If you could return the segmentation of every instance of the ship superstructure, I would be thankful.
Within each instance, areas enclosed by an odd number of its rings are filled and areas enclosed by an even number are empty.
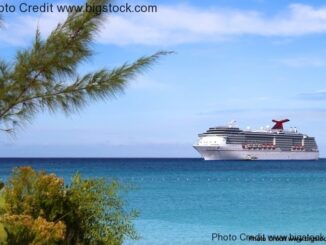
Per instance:
[[[319,153],[315,138],[298,132],[297,128],[292,128],[289,130],[284,130],[283,124],[289,121],[287,118],[283,120],[272,120],[275,124],[272,128],[268,128],[257,130],[241,130],[232,123],[227,126],[211,127],[205,133],[199,134],[199,141],[193,147],[200,153],[205,160],[317,160],[319,157]]]

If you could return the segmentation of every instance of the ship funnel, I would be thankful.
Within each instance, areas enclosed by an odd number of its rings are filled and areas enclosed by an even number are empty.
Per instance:
[[[275,124],[272,129],[281,130],[283,130],[283,123],[289,122],[291,120],[287,119],[283,119],[285,120],[272,120]]]

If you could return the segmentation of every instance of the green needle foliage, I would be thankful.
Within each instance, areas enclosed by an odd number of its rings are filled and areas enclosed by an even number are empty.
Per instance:
[[[7,131],[13,131],[16,127],[26,121],[30,121],[36,113],[45,110],[55,111],[60,110],[69,113],[78,110],[90,101],[111,98],[123,90],[129,81],[148,68],[163,55],[170,52],[158,52],[150,56],[140,58],[132,63],[126,63],[119,67],[112,69],[104,69],[81,75],[76,72],[77,65],[94,55],[90,47],[95,35],[100,29],[101,23],[104,17],[104,13],[83,11],[70,13],[64,23],[58,25],[46,39],[42,40],[39,30],[37,30],[34,42],[31,48],[18,52],[13,64],[0,60],[0,129]],[[110,0],[88,0],[87,5],[96,6],[108,4]]]

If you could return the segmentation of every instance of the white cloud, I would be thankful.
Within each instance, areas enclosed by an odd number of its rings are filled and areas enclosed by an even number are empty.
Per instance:
[[[324,67],[326,64],[325,60],[319,58],[309,57],[298,57],[294,58],[287,58],[276,60],[276,62],[287,66],[295,68],[310,67]]]
[[[99,38],[99,42],[106,43],[111,43],[120,45],[129,44],[146,44],[153,45],[176,44],[222,40],[231,36],[248,35],[271,36],[281,36],[285,37],[321,33],[326,32],[326,7],[314,8],[308,5],[296,4],[292,4],[284,11],[271,17],[266,17],[262,13],[255,11],[246,11],[231,9],[225,9],[205,10],[183,5],[173,6],[160,6],[158,14],[127,15],[111,16]]]
[[[126,45],[131,44],[156,45],[168,45],[198,42],[205,42],[214,41],[240,35],[277,36],[288,37],[312,34],[326,33],[326,6],[318,7],[314,7],[302,4],[291,4],[287,8],[272,16],[267,16],[260,12],[234,9],[202,9],[185,5],[160,5],[158,9],[158,13],[111,15],[105,23],[104,27],[97,40],[98,42],[106,44]],[[61,14],[44,14],[39,17],[29,16],[20,16],[9,21],[7,30],[2,30],[0,40],[18,45],[24,43],[27,38],[34,34],[35,27],[39,26],[42,31],[46,34],[55,26],[57,22],[63,20],[64,16]]]
[[[312,92],[303,93],[298,96],[299,98],[307,100],[313,100],[322,101],[326,100],[326,89],[322,89],[320,90],[319,90]]]
[[[62,22],[65,18],[67,14],[59,13],[46,13],[38,17],[27,15],[23,15],[25,16],[19,15],[15,16],[9,20],[5,20],[4,27],[0,31],[0,42],[10,44],[16,46],[22,46],[26,45],[31,38],[35,36],[36,30],[38,27],[44,36],[49,35],[52,30],[56,27],[58,23]]]

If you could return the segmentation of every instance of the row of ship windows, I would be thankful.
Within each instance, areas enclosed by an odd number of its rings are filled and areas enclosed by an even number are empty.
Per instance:
[[[228,140],[235,140],[246,141],[244,140],[249,141],[270,141],[274,139],[274,138],[270,137],[271,138],[262,138],[262,137],[260,138],[252,139],[244,137],[227,137]],[[295,138],[297,139],[289,138],[275,138],[276,139],[274,140],[281,141],[302,141],[303,138]],[[306,138],[303,140],[308,141],[314,141],[314,139],[310,138]]]
[[[248,144],[246,145],[242,145],[243,150],[244,149],[253,150],[275,150],[276,148],[276,146],[274,145],[265,144],[267,145],[262,145],[258,144],[260,145],[252,144]]]
[[[271,140],[238,140],[233,140],[227,139],[227,143],[240,143],[240,144],[244,142],[254,144],[266,144],[273,143],[273,141]],[[289,140],[288,141],[276,140],[277,143],[286,144],[301,144],[302,142],[302,140],[298,141],[300,140],[293,141]],[[313,144],[316,142],[312,141],[306,141],[305,139],[304,143],[307,144]]]
[[[246,145],[242,145],[243,150],[244,149],[251,150],[275,150],[277,146],[273,145],[267,145],[269,144],[264,145],[248,144]],[[305,146],[300,145],[296,145],[291,147],[291,151],[306,151]]]
[[[287,145],[285,146],[292,145],[302,145],[302,142],[285,142],[287,143],[281,142],[276,142],[277,145]],[[245,142],[245,144],[273,144],[273,142],[259,142],[255,141],[257,142]],[[227,141],[227,144],[243,144],[244,142],[237,141],[231,142]],[[316,144],[312,142],[304,142],[304,145],[309,146],[307,145],[311,146],[315,146]]]
[[[276,146],[280,146],[279,144],[275,145],[265,144],[267,145],[253,144],[248,144],[246,145],[242,145],[243,150],[244,149],[255,150],[257,149],[260,150],[275,150],[276,148]],[[291,150],[296,151],[305,151],[305,147],[303,146],[293,146],[292,145]],[[200,143],[209,144],[213,144],[218,142],[216,141],[203,141]],[[310,145],[307,147],[309,147]],[[312,148],[312,145],[311,146]]]

